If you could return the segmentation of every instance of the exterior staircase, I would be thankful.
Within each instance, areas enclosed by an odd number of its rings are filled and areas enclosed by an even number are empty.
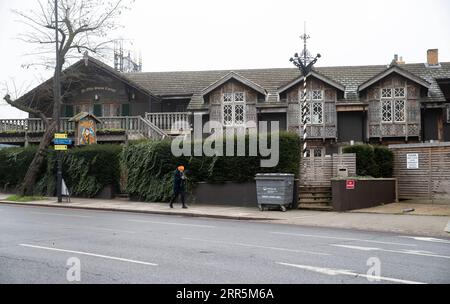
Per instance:
[[[333,211],[332,204],[332,191],[330,186],[299,186],[299,209],[313,210],[324,211]]]

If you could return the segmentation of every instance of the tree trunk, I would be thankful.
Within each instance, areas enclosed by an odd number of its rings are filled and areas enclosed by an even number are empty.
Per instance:
[[[34,195],[34,187],[36,183],[40,170],[47,154],[47,149],[50,145],[56,130],[56,121],[54,120],[50,122],[43,136],[37,151],[28,169],[22,184],[19,190],[20,195],[30,196]]]

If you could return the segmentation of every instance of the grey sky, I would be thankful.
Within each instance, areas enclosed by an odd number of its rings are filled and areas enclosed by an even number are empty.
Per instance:
[[[395,53],[401,55],[407,63],[426,61],[426,49],[439,48],[440,61],[450,61],[450,0],[390,0],[364,1],[342,0],[338,1],[268,0],[251,1],[237,0],[218,1],[208,0],[163,0],[159,1],[137,0],[132,9],[123,16],[122,22],[125,27],[121,35],[134,41],[133,49],[142,52],[144,71],[195,70],[284,67],[292,67],[289,58],[301,48],[300,35],[303,31],[303,22],[307,21],[307,30],[310,35],[309,49],[313,53],[321,52],[322,56],[317,66],[388,64]],[[12,8],[25,9],[35,7],[35,0],[0,0],[0,49],[3,60],[0,72],[0,82],[13,78],[20,88],[24,82],[36,85],[38,79],[51,77],[51,71],[23,70],[20,65],[33,59],[22,56],[31,47],[14,39],[17,34],[25,30],[24,26],[14,21],[18,18],[11,12]],[[23,113],[4,105],[3,100],[0,106],[0,118],[24,117]]]

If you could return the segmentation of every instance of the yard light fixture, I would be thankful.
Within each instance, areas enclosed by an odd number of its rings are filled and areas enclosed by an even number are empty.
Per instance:
[[[308,120],[307,115],[307,78],[312,70],[313,66],[322,55],[318,54],[313,58],[307,49],[307,40],[311,37],[306,34],[306,29],[305,32],[300,38],[304,41],[304,46],[303,50],[301,54],[295,53],[294,57],[289,60],[299,69],[303,76],[303,95],[300,101],[299,97],[299,134],[303,133],[303,146],[302,152],[304,157],[307,157],[307,124]],[[301,131],[303,125],[303,132]]]

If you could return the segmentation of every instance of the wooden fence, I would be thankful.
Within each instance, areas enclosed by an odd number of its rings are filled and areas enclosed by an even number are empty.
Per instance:
[[[303,158],[301,162],[300,171],[300,186],[305,187],[331,187],[331,178],[336,177],[339,167],[343,166],[347,168],[349,176],[356,176],[356,154],[349,153],[347,154],[335,154],[332,156]]]
[[[419,198],[426,199],[433,201],[442,201],[450,203],[450,142],[444,142],[442,143],[433,143],[411,144],[392,145],[388,147],[394,152],[394,177],[398,179],[398,190],[400,199],[415,199]]]

